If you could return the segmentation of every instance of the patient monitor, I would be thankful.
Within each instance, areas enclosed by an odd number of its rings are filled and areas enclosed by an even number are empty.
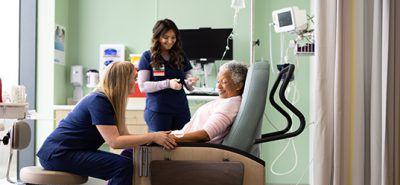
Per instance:
[[[296,32],[301,31],[307,28],[307,19],[306,12],[305,10],[301,10],[300,11],[298,7],[287,7],[289,8],[285,8],[278,10],[276,10],[272,12],[272,16],[275,30],[277,32]]]

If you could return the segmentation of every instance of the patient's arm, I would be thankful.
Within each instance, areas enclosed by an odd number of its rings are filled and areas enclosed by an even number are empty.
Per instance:
[[[171,135],[175,140],[177,142],[206,142],[210,140],[209,136],[205,130],[198,130],[193,132],[185,133],[183,137],[177,137],[172,134]]]
[[[96,127],[103,138],[108,145],[114,149],[122,149],[149,143],[154,142],[168,149],[173,149],[176,145],[175,141],[167,134],[169,134],[168,130],[167,132],[155,132],[143,134],[127,135],[120,135],[120,134],[116,125],[96,125]]]

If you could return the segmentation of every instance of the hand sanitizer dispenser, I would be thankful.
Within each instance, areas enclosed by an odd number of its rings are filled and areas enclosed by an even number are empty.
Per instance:
[[[80,65],[73,65],[75,66],[71,66],[71,76],[70,74],[71,79],[70,79],[73,86],[74,86],[73,95],[73,99],[77,101],[79,101],[83,96],[83,92],[82,88],[83,84],[83,67]]]

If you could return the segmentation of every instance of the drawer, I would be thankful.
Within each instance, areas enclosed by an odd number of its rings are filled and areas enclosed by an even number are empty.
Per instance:
[[[128,112],[127,110],[125,114],[126,120],[126,124],[128,125],[135,124],[139,124],[143,125],[144,124],[145,126],[144,115],[144,111],[138,110],[128,110]]]
[[[147,125],[143,124],[145,125],[132,124],[131,124],[127,125],[127,126],[129,133],[134,134],[143,134],[148,132],[148,128]]]

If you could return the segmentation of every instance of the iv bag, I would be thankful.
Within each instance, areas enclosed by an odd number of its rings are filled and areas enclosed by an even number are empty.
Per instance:
[[[244,8],[245,8],[245,0],[232,0],[231,4],[231,8],[239,9]]]

